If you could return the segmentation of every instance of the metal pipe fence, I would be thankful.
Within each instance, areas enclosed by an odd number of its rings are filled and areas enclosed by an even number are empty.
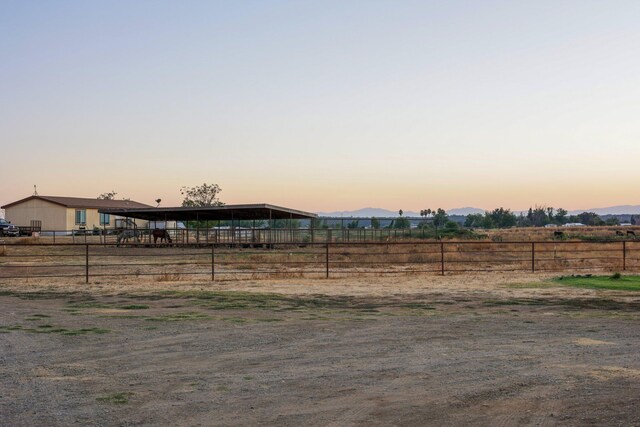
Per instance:
[[[352,228],[271,228],[214,227],[210,228],[170,228],[166,230],[173,242],[188,244],[207,244],[230,243],[248,244],[315,243],[368,242],[383,242],[408,239],[426,239],[434,237],[433,233],[426,229]],[[101,228],[76,230],[41,230],[35,234],[39,240],[45,243],[71,243],[80,244],[95,243],[108,244],[117,243],[119,235],[125,231],[129,234],[133,234],[141,243],[153,243],[153,228],[109,229]],[[7,237],[8,243],[12,237]]]
[[[292,243],[304,243],[308,244],[321,243],[388,242],[410,240],[417,241],[435,240],[436,235],[434,229],[416,228],[405,229],[385,228],[256,228],[231,227],[212,227],[208,228],[174,228],[164,229],[173,242],[179,244],[228,244],[262,245]],[[117,229],[95,228],[83,230],[43,230],[33,233],[32,237],[4,237],[7,243],[14,241],[35,241],[43,243],[66,243],[83,244],[92,243],[109,244],[137,242],[150,244],[154,242],[153,228],[133,228]],[[636,232],[640,237],[640,229],[627,227],[625,235],[618,227],[591,227],[589,228],[565,230],[560,232],[560,237],[556,236],[557,229],[532,229],[533,235],[529,234],[529,230],[519,230],[501,229],[499,235],[491,236],[492,242],[511,241],[526,242],[546,238],[550,241],[581,240],[606,241],[636,240]],[[462,232],[460,239],[470,240],[475,237],[469,230]],[[488,239],[487,230],[481,230],[476,236],[479,240]],[[446,234],[446,230],[440,230],[439,237]]]
[[[458,242],[443,242],[413,242],[309,243],[305,242],[251,246],[238,243],[184,244],[121,244],[87,243],[83,244],[63,243],[13,244],[0,246],[0,279],[80,278],[88,282],[93,278],[108,277],[123,277],[134,278],[151,276],[160,281],[195,279],[199,277],[211,280],[240,278],[299,277],[343,277],[357,275],[455,274],[482,272],[573,272],[591,270],[614,271],[640,271],[640,241],[572,242],[565,241],[505,242],[472,241]]]

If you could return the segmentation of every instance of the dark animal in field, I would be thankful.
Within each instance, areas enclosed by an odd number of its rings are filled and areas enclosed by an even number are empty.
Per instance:
[[[636,236],[635,232],[631,230],[627,230],[627,237],[631,236],[636,237]]]
[[[127,230],[122,230],[117,236],[117,246],[118,246],[122,243],[128,243],[129,239],[135,239],[139,244],[140,242],[140,234],[137,230],[125,229]]]
[[[622,231],[618,230],[615,231],[616,236],[624,236],[624,233]]]
[[[154,240],[154,244],[156,244],[158,239],[160,239],[160,243],[165,242],[172,243],[172,240],[170,236],[168,231],[166,230],[156,228],[152,231],[152,235]]]
[[[562,231],[554,231],[553,235],[554,239],[559,239],[564,238],[564,232]]]

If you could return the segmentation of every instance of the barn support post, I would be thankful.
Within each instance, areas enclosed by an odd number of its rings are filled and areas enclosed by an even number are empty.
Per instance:
[[[89,245],[87,244],[85,244],[85,283],[89,283]]]
[[[444,248],[444,243],[442,242],[440,242],[440,246],[441,264],[441,275],[444,276],[445,274],[445,267]]]
[[[214,281],[215,281],[215,245],[212,245],[211,248],[211,280]]]
[[[196,214],[196,243],[199,244],[200,225],[199,220],[199,215],[197,211]]]
[[[231,242],[234,243],[235,243],[235,224],[233,211],[232,210],[231,217],[231,225],[230,229],[231,235]]]
[[[329,279],[329,244],[328,241],[325,245],[325,250],[326,248],[325,255],[325,266],[326,270],[325,274],[325,278]]]
[[[534,272],[535,272],[535,242],[532,242],[531,245],[531,271]]]
[[[56,241],[56,232],[57,231],[53,230],[53,242],[55,245]]]
[[[626,257],[627,253],[626,246],[626,240],[622,242],[623,244],[622,252],[623,258],[623,271],[626,271]]]

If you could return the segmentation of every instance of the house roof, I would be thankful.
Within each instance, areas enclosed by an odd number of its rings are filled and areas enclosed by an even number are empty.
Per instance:
[[[31,196],[8,204],[1,207],[3,209],[23,203],[32,200],[42,200],[62,206],[70,208],[86,208],[107,209],[148,208],[152,206],[134,201],[126,200],[109,200],[90,198],[67,197],[51,196],[39,196]]]
[[[188,220],[252,220],[257,219],[261,220],[270,219],[306,219],[318,217],[312,213],[266,204],[243,204],[239,205],[229,205],[210,207],[173,207],[151,208],[100,209],[99,212],[120,216],[154,221],[175,220],[181,221]]]

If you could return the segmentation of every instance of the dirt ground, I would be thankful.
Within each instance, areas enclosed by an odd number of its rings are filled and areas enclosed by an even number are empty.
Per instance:
[[[0,426],[52,425],[352,425],[640,425],[640,293],[566,288],[539,274],[486,274],[437,277],[419,275],[379,278],[255,280],[213,282],[95,281],[87,285],[76,281],[8,281],[0,283]]]

